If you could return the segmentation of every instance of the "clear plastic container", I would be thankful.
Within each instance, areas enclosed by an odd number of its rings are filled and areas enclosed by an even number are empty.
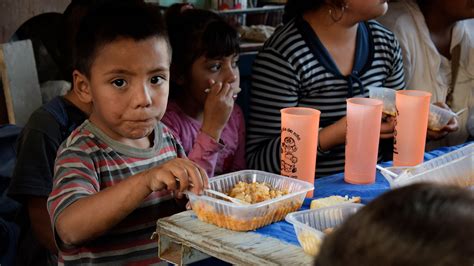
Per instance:
[[[301,207],[307,192],[314,189],[314,185],[310,183],[299,180],[261,171],[251,170],[244,170],[215,177],[209,180],[209,184],[210,188],[220,192],[227,193],[240,181],[249,183],[254,182],[265,182],[275,189],[282,190],[287,190],[288,194],[280,197],[250,205],[240,205],[227,201],[221,199],[214,195],[205,193],[199,196],[190,192],[188,194],[192,208],[200,220],[225,228],[237,231],[245,231],[254,230],[274,222],[282,220],[288,213],[296,211]]]
[[[387,88],[379,87],[368,87],[369,91],[369,97],[374,99],[378,99],[383,101],[383,113],[393,116],[396,116],[396,104],[395,106],[396,100],[396,90]]]
[[[323,232],[329,229],[333,229],[341,224],[350,216],[357,212],[364,205],[355,203],[346,203],[344,204],[317,209],[312,209],[288,214],[285,220],[293,225],[299,242],[306,253],[312,256],[317,255],[325,233]]]
[[[439,131],[445,126],[449,123],[450,120],[456,116],[456,114],[451,111],[432,104],[430,106],[430,111],[428,121],[428,128],[431,130],[435,131]]]
[[[414,167],[387,167],[386,169],[400,175],[393,177],[383,172],[382,173],[389,182],[392,188],[403,186],[419,182],[433,182],[460,186],[461,187],[466,187],[474,185],[474,143],[445,154]]]

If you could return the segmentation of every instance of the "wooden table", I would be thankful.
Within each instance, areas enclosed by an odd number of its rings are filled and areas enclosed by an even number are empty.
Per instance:
[[[279,240],[275,238],[268,237],[252,232],[237,232],[215,226],[198,220],[193,211],[187,211],[165,218],[159,219],[157,223],[157,229],[159,253],[160,258],[167,261],[178,265],[182,265],[201,260],[209,256],[213,256],[230,263],[240,265],[312,265],[314,259],[303,252],[302,248]]]

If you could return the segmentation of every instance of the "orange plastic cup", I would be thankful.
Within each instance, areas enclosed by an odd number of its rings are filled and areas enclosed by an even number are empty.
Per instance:
[[[417,90],[405,90],[396,92],[396,97],[397,119],[396,120],[394,145],[393,160],[393,166],[414,166],[424,162],[423,161],[430,106],[431,93]]]
[[[383,101],[375,99],[363,98],[352,98],[347,100],[347,128],[346,139],[345,162],[344,180],[349,183],[354,184],[369,184],[375,182],[380,133],[383,105]]]
[[[315,173],[316,169],[316,161],[318,137],[319,129],[320,111],[315,109],[302,107],[281,108],[281,175],[296,178],[314,184]],[[313,197],[313,191],[307,193],[306,197]]]

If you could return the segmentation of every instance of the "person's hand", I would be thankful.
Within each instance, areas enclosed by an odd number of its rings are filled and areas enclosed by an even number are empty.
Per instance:
[[[347,125],[347,118],[348,117],[344,116],[333,124],[324,128],[319,131],[319,135],[318,139],[319,143],[319,147],[324,151],[327,151],[337,145],[344,144],[346,139]]]
[[[383,139],[389,139],[394,137],[394,133],[396,120],[396,117],[388,115],[383,114],[383,117],[381,125],[380,134],[380,138]]]
[[[208,187],[208,177],[205,171],[195,163],[187,159],[179,158],[175,158],[161,165],[148,170],[146,174],[148,181],[149,187],[151,191],[159,191],[164,189],[172,191],[176,194],[182,193],[187,190],[188,190],[196,194],[202,194],[203,189]]]
[[[223,129],[227,123],[231,114],[237,94],[240,92],[240,88],[232,88],[229,83],[213,82],[215,81],[209,80],[210,88],[205,102],[203,122],[201,130],[213,138],[217,141],[219,141],[221,133]]]
[[[437,131],[431,130],[428,127],[427,135],[427,139],[430,140],[437,140],[443,138],[450,133],[458,130],[459,129],[459,125],[457,120],[454,116],[444,127]],[[433,104],[436,105],[440,107],[451,111],[451,110],[448,105],[442,102],[437,102]]]

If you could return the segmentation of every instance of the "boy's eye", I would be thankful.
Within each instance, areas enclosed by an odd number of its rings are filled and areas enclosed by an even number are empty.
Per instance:
[[[158,85],[162,83],[163,83],[163,78],[159,76],[155,76],[150,79],[151,84]]]
[[[112,83],[115,87],[120,88],[124,88],[122,87],[126,86],[127,82],[123,79],[115,79],[117,80],[113,80]]]

